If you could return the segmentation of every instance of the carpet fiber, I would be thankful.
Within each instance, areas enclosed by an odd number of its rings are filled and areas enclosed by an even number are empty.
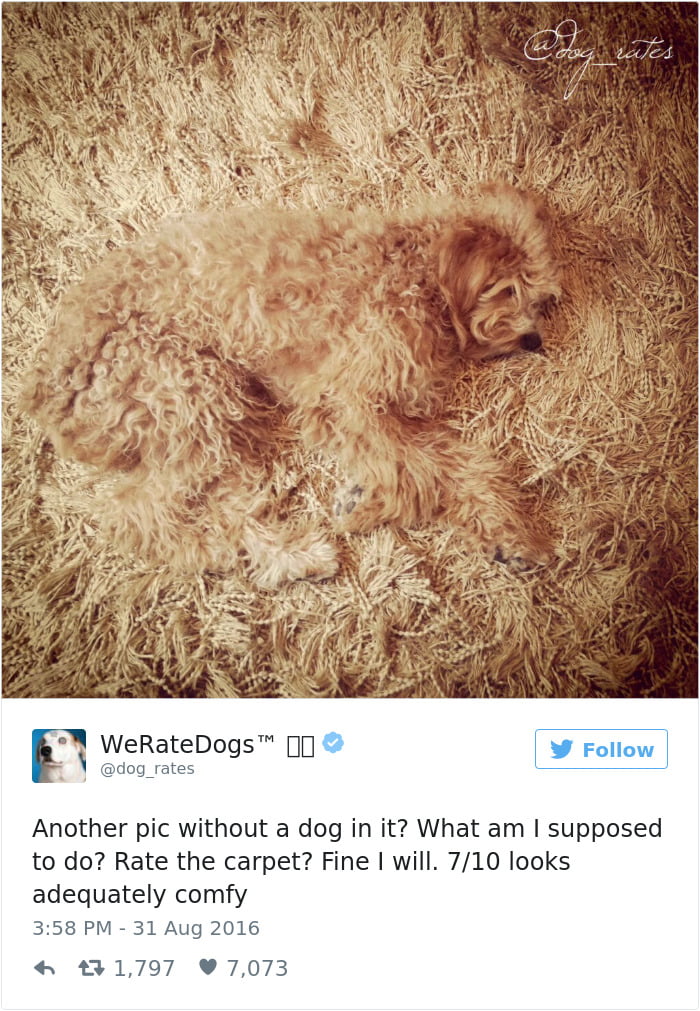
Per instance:
[[[562,4],[14,4],[3,4],[4,118],[4,692],[6,696],[161,697],[303,696],[528,697],[693,696],[696,691],[696,6],[689,4],[577,4],[578,37],[533,36],[566,18]],[[14,408],[17,391],[61,293],[107,251],[153,228],[163,216],[196,209],[272,203],[292,207],[407,206],[427,193],[459,192],[476,182],[498,178],[542,192],[553,211],[565,294],[550,318],[546,353],[468,366],[456,377],[450,425],[508,460],[555,538],[557,559],[549,568],[520,575],[465,552],[454,532],[383,530],[341,539],[342,569],[335,580],[260,592],[239,571],[185,580],[116,553],[94,524],[100,484],[88,469],[58,459],[43,434]],[[281,508],[292,518],[312,510],[323,524],[337,476],[331,461],[306,456],[293,444],[282,449],[277,474]]]

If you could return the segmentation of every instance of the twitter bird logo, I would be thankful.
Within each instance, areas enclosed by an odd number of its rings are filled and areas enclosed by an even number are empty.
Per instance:
[[[571,749],[573,742],[571,739],[564,739],[559,745],[553,741],[550,741],[552,753],[552,757],[555,759],[563,759],[568,755]]]

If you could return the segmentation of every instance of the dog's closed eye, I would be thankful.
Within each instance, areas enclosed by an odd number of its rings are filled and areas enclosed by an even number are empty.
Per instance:
[[[536,303],[536,309],[545,316],[556,305],[558,300],[556,295],[550,294]]]
[[[501,282],[498,281],[486,286],[483,290],[483,296],[504,296],[508,298],[512,298],[516,296],[516,290],[514,286],[510,285],[501,288]]]

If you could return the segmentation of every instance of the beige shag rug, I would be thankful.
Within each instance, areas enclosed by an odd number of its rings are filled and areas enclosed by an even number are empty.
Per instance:
[[[552,35],[528,39],[565,19],[569,7],[543,4],[7,4],[3,6],[4,118],[4,691],[6,696],[161,697],[302,696],[533,697],[691,696],[696,693],[696,8],[694,4],[575,4],[579,36],[539,49]],[[466,367],[456,379],[452,426],[509,459],[557,541],[558,560],[548,569],[520,575],[465,553],[454,533],[389,529],[343,539],[341,574],[326,584],[297,583],[277,592],[259,592],[238,572],[184,580],[115,553],[94,527],[95,477],[79,465],[59,461],[39,430],[13,408],[16,392],[59,296],[104,252],[150,229],[166,214],[241,204],[405,206],[427,193],[459,192],[476,180],[503,178],[543,193],[556,214],[556,246],[564,265],[564,298],[551,320],[547,354]],[[335,482],[333,466],[290,448],[279,467],[284,510],[323,512]]]

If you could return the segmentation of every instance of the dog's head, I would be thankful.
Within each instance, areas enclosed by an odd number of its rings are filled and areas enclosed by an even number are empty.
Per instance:
[[[560,294],[556,268],[550,249],[546,216],[542,204],[507,185],[493,185],[482,189],[475,211],[446,232],[438,242],[438,280],[465,356],[479,360],[524,351],[537,351],[543,346],[542,319],[547,309]]]
[[[86,756],[85,746],[71,733],[64,730],[51,730],[42,736],[37,745],[37,761],[43,765],[55,768],[59,768],[68,763],[76,762],[76,754],[85,760]]]

